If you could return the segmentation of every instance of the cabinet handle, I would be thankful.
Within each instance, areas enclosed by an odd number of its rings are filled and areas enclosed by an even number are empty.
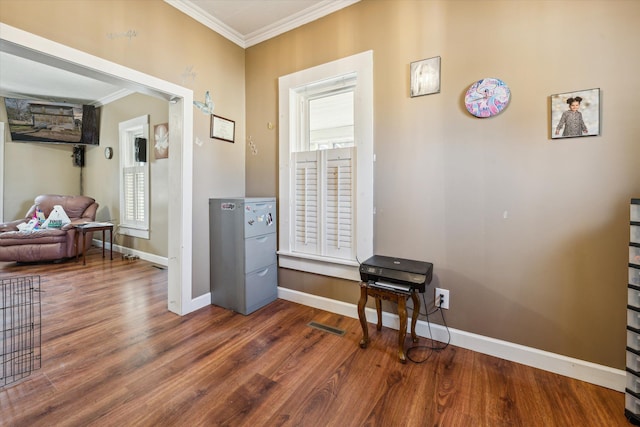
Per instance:
[[[268,236],[261,236],[257,238],[256,237],[256,241],[261,242],[259,243],[264,243],[266,240],[267,242]]]
[[[264,277],[266,275],[269,270],[269,268],[267,268],[256,275],[259,275],[257,276]]]

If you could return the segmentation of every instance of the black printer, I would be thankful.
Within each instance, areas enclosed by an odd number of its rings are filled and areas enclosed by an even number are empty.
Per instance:
[[[425,292],[425,287],[432,281],[433,263],[411,260],[378,255],[374,255],[362,263],[359,270],[360,271],[361,281],[384,288],[388,288],[411,291],[416,290],[421,293]]]

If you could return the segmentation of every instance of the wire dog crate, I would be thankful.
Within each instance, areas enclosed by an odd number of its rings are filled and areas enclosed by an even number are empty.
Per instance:
[[[26,276],[4,279],[0,279],[0,327],[0,388],[18,381],[30,375],[32,371],[41,368],[41,315],[40,276]]]

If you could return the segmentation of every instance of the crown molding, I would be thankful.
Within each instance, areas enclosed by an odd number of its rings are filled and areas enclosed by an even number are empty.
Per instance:
[[[93,102],[92,105],[99,107],[104,106],[110,103],[130,95],[134,93],[132,90],[123,88],[119,90]]]
[[[242,35],[221,21],[207,13],[205,11],[188,0],[163,0],[167,3],[204,25],[243,48],[245,48],[245,42]]]
[[[163,0],[167,3],[241,47],[245,49],[249,47],[321,18],[329,14],[349,6],[361,0],[323,0],[308,8],[298,13],[286,18],[282,19],[248,34],[244,35],[230,27],[223,22],[209,14],[189,0]]]
[[[296,28],[316,20],[356,3],[361,0],[343,0],[339,1],[331,0],[324,0],[300,12],[266,26],[245,36],[245,48],[249,47],[282,34]]]

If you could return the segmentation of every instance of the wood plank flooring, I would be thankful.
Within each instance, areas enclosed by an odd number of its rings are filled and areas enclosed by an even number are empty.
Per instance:
[[[42,292],[42,368],[23,381],[0,389],[0,426],[449,426],[627,426],[622,393],[452,346],[438,352],[417,351],[412,354],[417,359],[429,356],[425,363],[400,364],[395,356],[397,331],[385,328],[380,333],[370,324],[371,343],[366,350],[359,347],[361,332],[358,320],[279,300],[247,317],[213,305],[181,317],[167,311],[167,271],[141,260],[127,261],[114,252],[114,260],[103,259],[99,248],[92,248],[87,255],[87,266],[71,261],[57,264],[23,265],[0,263],[0,278],[23,275],[40,275]],[[307,326],[311,320],[347,331],[343,337]],[[432,345],[428,340],[421,338],[419,345]]]

